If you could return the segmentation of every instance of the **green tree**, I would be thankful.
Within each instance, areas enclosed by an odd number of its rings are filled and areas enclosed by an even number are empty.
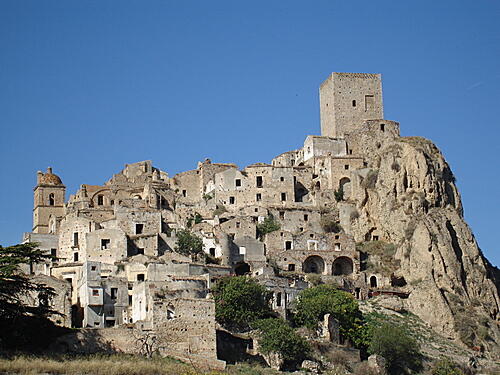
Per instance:
[[[351,294],[337,289],[330,285],[323,284],[304,290],[299,294],[295,304],[295,311],[294,320],[296,324],[313,329],[317,328],[318,324],[322,319],[325,314],[330,314],[339,321],[340,329],[340,333],[345,337],[351,340],[356,346],[361,347],[366,343],[366,329],[361,311],[359,310],[358,303]]]
[[[280,318],[269,318],[256,321],[252,326],[254,328],[259,330],[260,336],[258,340],[260,351],[265,354],[274,352],[279,353],[283,356],[283,359],[290,361],[300,362],[310,354],[311,349],[309,343],[294,330],[287,322]]]
[[[192,233],[188,230],[181,230],[177,232],[176,251],[184,255],[197,255],[203,251],[203,242],[201,238]]]
[[[216,320],[229,330],[244,331],[249,329],[251,323],[258,319],[264,318],[268,316],[272,313],[269,303],[271,295],[265,288],[254,280],[243,276],[225,277],[220,279],[216,284],[212,291],[214,296],[216,306]]]
[[[409,369],[416,371],[420,370],[422,366],[422,362],[419,344],[409,333],[406,328],[389,323],[383,323],[373,328],[370,343],[367,351],[371,354],[376,354],[380,355],[386,359],[386,368],[390,374],[398,375],[408,373]]]
[[[0,345],[11,350],[39,350],[50,343],[59,330],[46,316],[58,313],[51,308],[51,300],[55,294],[54,289],[42,283],[36,282],[21,271],[21,265],[31,265],[53,258],[37,248],[36,242],[6,247],[0,246]],[[33,305],[26,305],[26,295],[36,296],[39,304]]]
[[[44,261],[52,258],[41,250],[37,248],[38,244],[34,243],[29,243],[6,247],[0,246],[0,319],[11,319],[21,315],[31,315],[44,316],[53,312],[49,306],[50,300],[55,294],[53,289],[43,284],[33,282],[29,277],[21,272],[20,267],[22,264],[30,265]],[[35,293],[38,295],[40,302],[39,306],[25,306],[23,297],[29,293]]]
[[[260,239],[261,238],[266,234],[280,229],[280,224],[274,219],[273,215],[269,214],[264,220],[261,224],[257,224],[257,235]]]

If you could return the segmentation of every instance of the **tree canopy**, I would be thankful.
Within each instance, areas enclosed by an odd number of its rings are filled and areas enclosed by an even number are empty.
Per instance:
[[[269,319],[257,320],[252,326],[260,331],[260,337],[258,340],[260,351],[265,354],[273,352],[281,354],[284,360],[300,362],[307,357],[311,350],[309,343],[294,330],[287,322],[280,318],[267,318]]]
[[[203,251],[203,243],[202,239],[194,234],[188,230],[179,230],[177,233],[176,251],[184,255],[197,255]]]
[[[225,277],[219,280],[213,289],[213,293],[216,305],[216,320],[227,329],[239,331],[249,330],[251,323],[258,319],[268,317],[271,313],[271,309],[269,303],[271,296],[269,292],[254,280],[243,276],[238,276],[234,277]]]
[[[337,289],[330,285],[322,284],[311,288],[303,290],[299,295],[296,302],[294,320],[296,324],[313,329],[317,328],[318,324],[322,319],[325,314],[330,314],[339,321],[340,329],[340,333],[345,337],[351,340],[355,345],[360,346],[364,345],[366,341],[366,329],[361,311],[359,310],[358,303],[351,294]]]

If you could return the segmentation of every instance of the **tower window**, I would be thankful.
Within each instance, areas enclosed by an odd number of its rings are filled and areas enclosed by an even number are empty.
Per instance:
[[[256,179],[256,187],[260,188],[263,187],[263,177],[261,176],[257,176]]]
[[[380,124],[380,129],[383,133],[385,130],[385,124]]]
[[[109,249],[110,247],[110,239],[101,239],[101,248],[102,250]]]
[[[97,199],[97,203],[100,207],[101,206],[104,204],[104,196],[102,195],[98,195]]]
[[[49,194],[49,204],[50,206],[54,206],[55,202],[54,193],[50,193],[52,194]]]
[[[73,246],[78,246],[79,244],[79,236],[78,232],[75,232],[73,235]]]
[[[356,100],[352,100],[352,106],[355,107],[356,107]]]

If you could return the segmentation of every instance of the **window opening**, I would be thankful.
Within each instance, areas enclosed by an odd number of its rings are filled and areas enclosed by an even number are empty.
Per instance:
[[[54,193],[50,193],[52,194],[49,194],[49,204],[50,206],[54,206],[55,202],[54,195]]]
[[[144,225],[145,224],[135,224],[135,233],[137,234],[141,234],[143,233]]]

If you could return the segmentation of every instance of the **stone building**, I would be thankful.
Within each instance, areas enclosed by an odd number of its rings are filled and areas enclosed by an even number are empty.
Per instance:
[[[37,242],[55,257],[54,261],[35,267],[32,272],[66,281],[71,294],[71,324],[76,327],[104,328],[134,323],[145,329],[158,330],[168,339],[177,342],[177,351],[216,358],[214,305],[209,291],[214,278],[237,274],[252,274],[274,293],[273,307],[285,317],[297,293],[308,286],[302,277],[308,273],[315,273],[334,280],[361,299],[371,289],[383,286],[389,279],[366,271],[366,255],[358,251],[350,223],[356,212],[356,203],[351,198],[359,187],[359,181],[370,173],[364,153],[367,137],[374,148],[399,135],[399,123],[383,119],[381,76],[372,74],[332,73],[320,88],[321,135],[308,135],[302,148],[279,155],[268,164],[256,163],[240,169],[234,164],[213,163],[209,160],[198,163],[197,168],[171,177],[164,171],[153,166],[150,160],[127,165],[102,185],[84,184],[66,200],[63,182],[49,167],[46,173],[38,172],[34,195],[33,232],[24,234],[23,242]],[[187,254],[177,247],[177,232],[187,230],[202,239],[205,256]],[[262,224],[271,217],[280,229],[262,234]],[[367,233],[367,240],[383,240],[384,236],[375,229]]]

